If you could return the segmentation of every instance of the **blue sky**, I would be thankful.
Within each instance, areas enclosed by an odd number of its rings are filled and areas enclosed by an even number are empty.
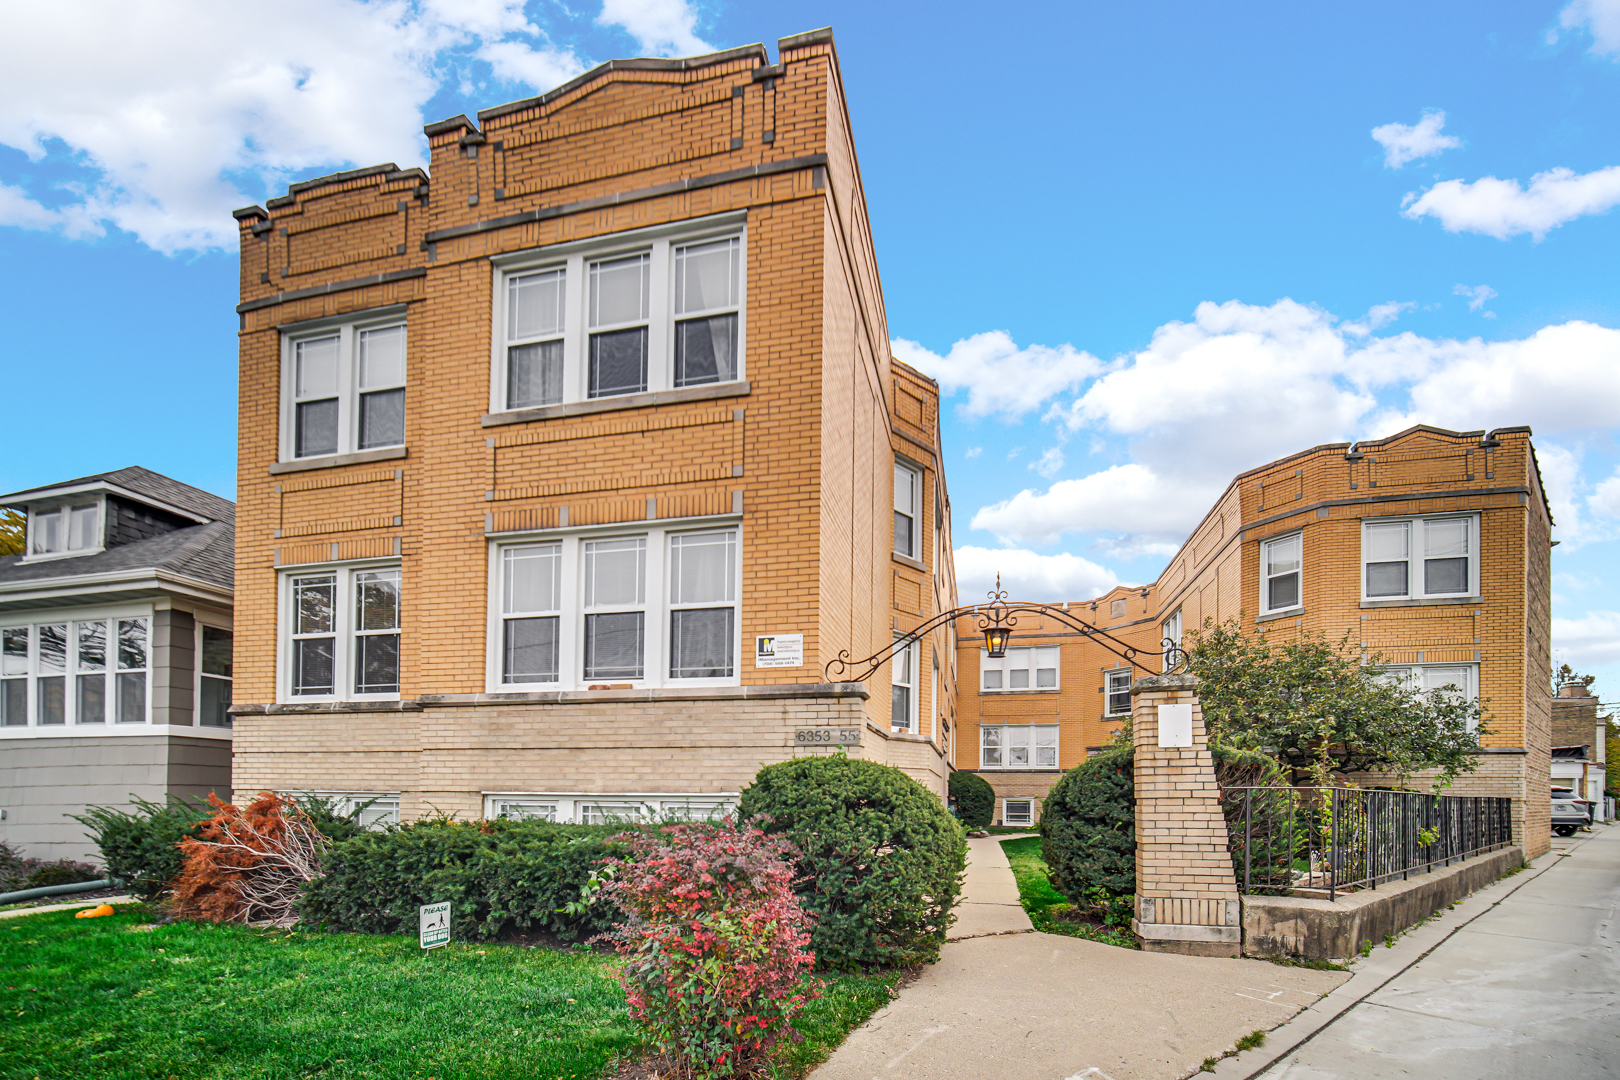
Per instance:
[[[1234,473],[1320,442],[1382,436],[1417,421],[1464,429],[1531,424],[1558,520],[1554,643],[1559,657],[1600,675],[1605,698],[1620,697],[1620,280],[1612,266],[1620,234],[1620,0],[1489,3],[1023,4],[986,21],[984,5],[748,4],[715,0],[372,0],[289,0],[273,5],[147,0],[9,7],[0,41],[0,299],[8,452],[0,463],[0,490],[138,462],[228,496],[234,485],[236,255],[230,209],[273,196],[298,179],[377,161],[422,162],[422,123],[531,95],[613,56],[690,54],[834,26],[872,215],[896,354],[938,375],[947,391],[946,439],[964,596],[1000,569],[1023,595],[1078,598],[1152,577]]]

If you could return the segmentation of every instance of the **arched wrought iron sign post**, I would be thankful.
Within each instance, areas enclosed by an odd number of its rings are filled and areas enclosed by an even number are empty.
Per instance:
[[[1186,665],[1187,656],[1178,643],[1167,637],[1161,640],[1161,651],[1151,654],[1162,666],[1156,671],[1137,661],[1142,652],[1059,606],[1008,600],[1006,591],[1001,589],[998,573],[996,588],[988,593],[988,603],[962,606],[936,614],[911,632],[895,638],[888,646],[862,660],[851,660],[846,649],[824,666],[824,678],[831,683],[836,673],[842,681],[863,682],[902,650],[949,622],[965,616],[975,616],[989,656],[998,659],[1004,656],[1021,614],[1051,618],[1099,644],[1134,668],[1148,675],[1179,671]]]

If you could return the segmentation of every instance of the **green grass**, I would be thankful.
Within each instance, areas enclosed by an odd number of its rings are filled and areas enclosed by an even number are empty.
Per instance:
[[[408,937],[286,932],[182,922],[146,929],[151,911],[130,904],[111,917],[77,921],[72,910],[6,919],[0,929],[0,1080],[169,1080],[290,1080],[294,1078],[398,1078],[402,1080],[589,1080],[641,1048],[610,958],[590,952],[457,943],[425,953]],[[782,1047],[776,1076],[792,1080],[826,1057],[851,1029],[889,1001],[901,972],[837,977],[799,1019],[806,1040]]]
[[[1037,931],[1072,936],[1128,948],[1139,948],[1133,936],[1125,928],[1106,929],[1057,917],[1072,907],[1067,899],[1052,886],[1046,865],[1041,855],[1041,840],[1038,836],[1000,842],[1008,857],[1020,894],[1020,901]]]

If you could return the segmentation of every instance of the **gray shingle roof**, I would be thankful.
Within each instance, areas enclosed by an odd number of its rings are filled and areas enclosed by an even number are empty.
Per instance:
[[[145,540],[118,546],[90,555],[24,563],[21,556],[0,557],[0,587],[31,582],[44,583],[63,578],[146,569],[161,570],[201,583],[227,589],[234,588],[234,524],[225,520],[183,528]]]
[[[28,489],[0,497],[0,505],[26,502],[29,495],[56,489],[103,481],[140,495],[144,495],[213,521],[234,522],[235,503],[139,466],[125,468]]]

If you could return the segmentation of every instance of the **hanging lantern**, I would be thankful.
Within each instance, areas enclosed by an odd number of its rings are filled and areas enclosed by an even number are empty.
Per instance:
[[[990,658],[1003,658],[1012,632],[1010,628],[999,625],[992,625],[984,629],[986,647]]]

